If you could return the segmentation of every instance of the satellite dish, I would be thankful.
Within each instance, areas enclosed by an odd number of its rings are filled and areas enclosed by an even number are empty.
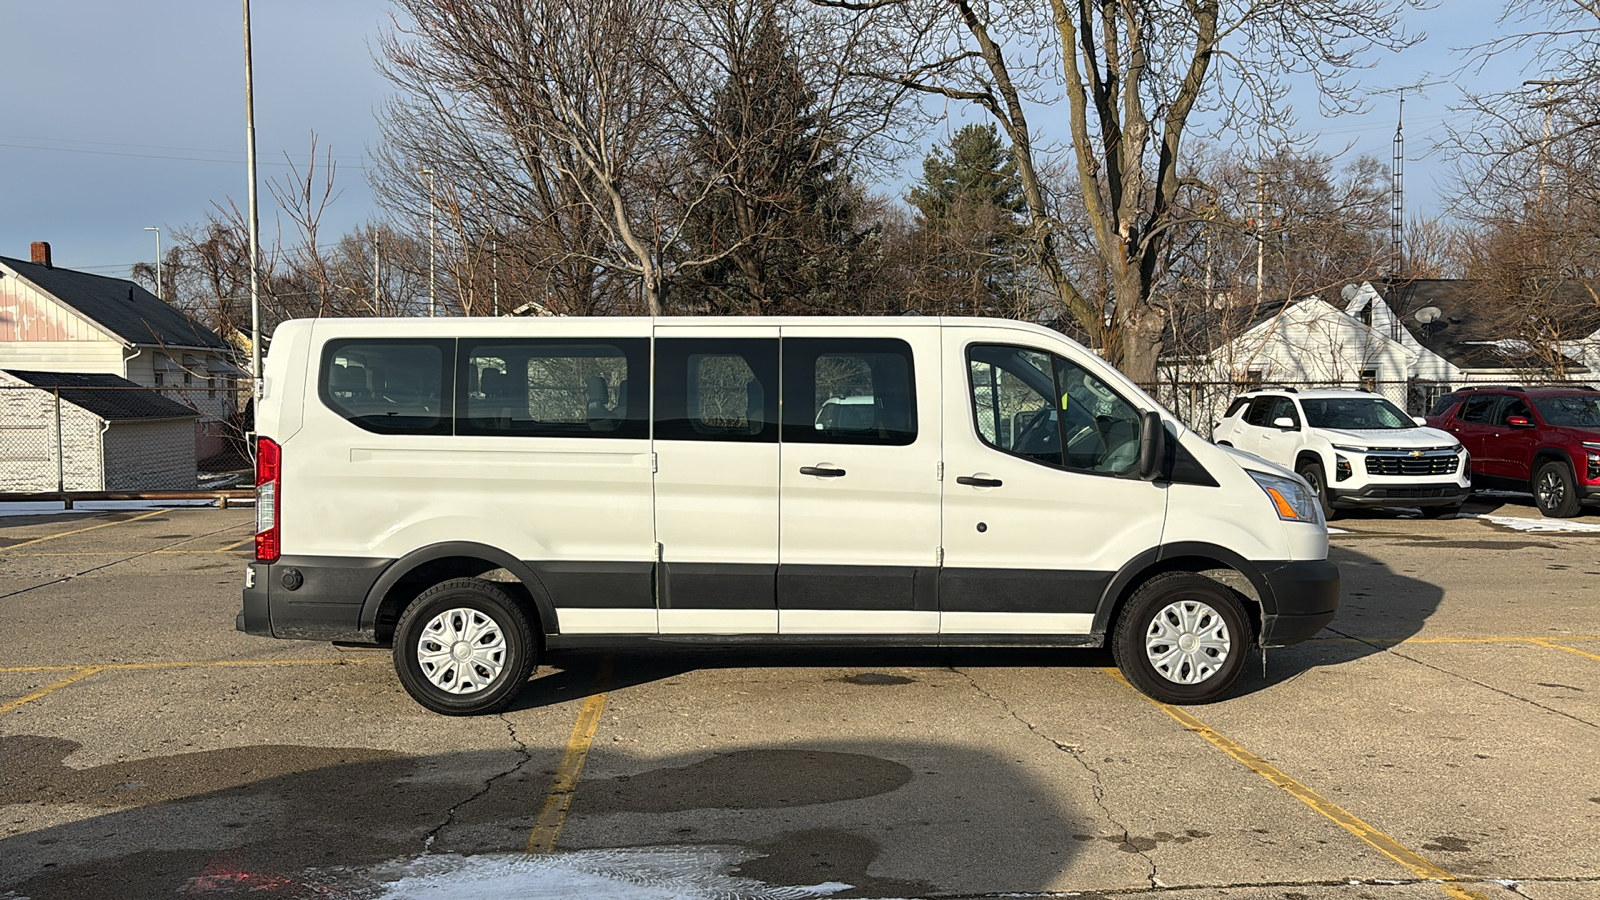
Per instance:
[[[1442,312],[1439,308],[1432,306],[1428,306],[1417,310],[1412,317],[1418,322],[1425,325],[1430,324],[1436,321],[1442,316]]]

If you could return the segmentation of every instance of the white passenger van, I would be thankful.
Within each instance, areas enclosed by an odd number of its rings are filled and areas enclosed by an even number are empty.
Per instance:
[[[1340,585],[1317,500],[1292,472],[1205,441],[1095,354],[1045,328],[996,319],[902,318],[742,318],[328,319],[284,322],[274,335],[258,417],[258,534],[236,627],[270,637],[391,645],[400,682],[421,705],[443,714],[491,713],[513,702],[545,652],[643,640],[820,645],[1107,646],[1130,682],[1162,702],[1204,702],[1220,696],[1240,674],[1253,645],[1278,646],[1310,638],[1334,617]]]

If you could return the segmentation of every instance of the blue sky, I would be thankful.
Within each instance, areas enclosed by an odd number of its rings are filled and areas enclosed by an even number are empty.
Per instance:
[[[124,277],[133,263],[155,257],[155,236],[145,226],[168,228],[201,220],[214,203],[246,203],[241,3],[215,0],[162,0],[156,4],[106,0],[0,1],[0,255],[27,258],[29,241],[49,240],[56,264]],[[378,142],[376,115],[390,89],[372,66],[372,50],[391,8],[381,0],[257,0],[252,4],[258,152],[261,163],[264,237],[274,231],[265,179],[286,174],[285,153],[304,163],[313,130],[338,161],[341,196],[324,218],[324,227],[337,234],[375,213],[363,170],[365,152]],[[1452,49],[1482,41],[1494,31],[1501,8],[1499,0],[1450,0],[1409,16],[1410,28],[1430,34],[1425,44],[1406,53],[1373,58],[1374,67],[1358,75],[1364,88],[1374,90],[1450,76],[1462,63]],[[1505,60],[1485,74],[1434,87],[1406,103],[1408,213],[1436,213],[1444,170],[1439,154],[1430,151],[1462,89],[1505,89],[1522,80],[1521,61]],[[1369,114],[1328,120],[1318,115],[1316,97],[1309,93],[1295,99],[1302,126],[1322,151],[1390,157],[1396,110],[1393,96],[1375,97]],[[1034,121],[1048,139],[1064,137],[1065,131],[1042,116]],[[903,166],[908,175],[919,170],[915,158]]]

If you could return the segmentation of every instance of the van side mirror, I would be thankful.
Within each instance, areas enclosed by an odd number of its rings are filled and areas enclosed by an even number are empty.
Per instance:
[[[1299,430],[1291,417],[1281,416],[1273,420],[1273,426],[1282,430]]]
[[[1141,422],[1138,467],[1139,476],[1142,480],[1153,481],[1161,474],[1166,453],[1166,445],[1167,433],[1160,414],[1154,411],[1148,411],[1142,414]]]
[[[1418,426],[1426,426],[1428,423],[1426,418],[1422,416],[1412,416],[1412,421]]]

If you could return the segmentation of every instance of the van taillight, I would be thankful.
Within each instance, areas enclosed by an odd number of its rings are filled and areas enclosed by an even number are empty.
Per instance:
[[[275,441],[265,437],[259,437],[257,445],[256,493],[257,531],[255,538],[255,555],[258,562],[275,562],[281,554],[279,514],[280,508],[281,466],[281,448]]]

